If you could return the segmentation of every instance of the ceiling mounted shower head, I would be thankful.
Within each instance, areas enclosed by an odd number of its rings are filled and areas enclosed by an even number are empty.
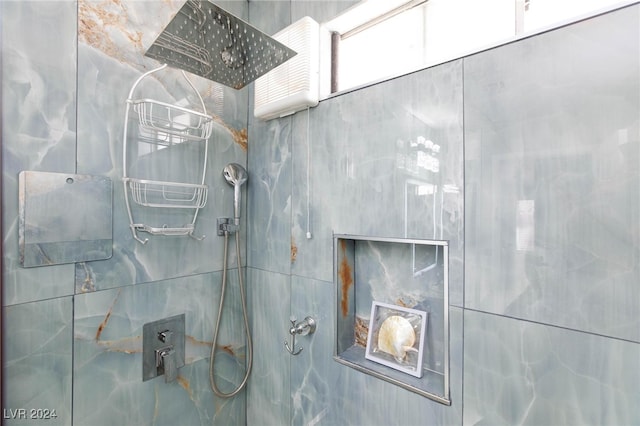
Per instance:
[[[257,29],[207,0],[188,0],[144,54],[164,63],[236,89],[243,87],[294,56],[296,52]]]

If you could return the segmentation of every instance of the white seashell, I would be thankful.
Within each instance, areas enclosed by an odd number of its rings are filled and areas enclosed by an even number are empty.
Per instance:
[[[416,337],[415,332],[409,321],[401,316],[393,315],[384,320],[379,330],[378,337],[378,349],[393,356],[399,362],[404,360],[407,351],[418,351],[413,347]]]

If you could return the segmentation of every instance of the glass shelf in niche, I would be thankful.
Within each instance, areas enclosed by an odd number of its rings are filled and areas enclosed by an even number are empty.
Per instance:
[[[438,240],[372,237],[341,234],[334,234],[334,278],[336,301],[336,329],[334,359],[340,363],[446,405],[451,405],[449,386],[448,241]]]

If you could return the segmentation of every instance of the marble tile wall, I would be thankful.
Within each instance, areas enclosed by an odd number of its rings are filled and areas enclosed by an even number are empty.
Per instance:
[[[605,15],[465,58],[465,302],[464,411],[466,424],[634,424],[640,422],[640,411],[634,402],[640,395],[640,357],[640,191],[640,14],[640,6],[636,5]]]
[[[450,408],[337,363],[333,359],[335,335],[333,268],[333,233],[340,233],[403,238],[448,239],[451,245],[451,294],[457,305],[462,305],[463,193],[462,61],[455,62],[324,101],[317,107],[286,118],[264,122],[252,119],[249,129],[249,170],[261,185],[250,187],[248,266],[260,271],[260,286],[271,286],[277,294],[284,284],[290,292],[289,314],[300,320],[309,314],[318,320],[317,333],[295,340],[305,349],[297,356],[289,355],[283,345],[289,325],[287,312],[267,310],[255,314],[257,323],[266,323],[277,330],[271,333],[279,345],[275,347],[274,360],[284,357],[291,360],[282,372],[290,380],[290,419],[283,419],[286,424],[418,424],[429,418],[439,424],[459,424],[462,420],[462,310],[453,308],[451,314],[451,394],[456,402]],[[416,165],[415,156],[426,139],[439,144],[438,173]],[[321,21],[330,17],[319,13],[328,2],[291,2],[291,21],[308,14]],[[249,418],[260,418],[264,407],[254,405],[254,389],[268,390],[271,376],[255,374],[250,384],[251,394],[247,408]],[[417,184],[449,190],[423,197],[414,194]],[[255,7],[262,11],[270,4],[282,9],[282,2],[260,2],[250,3],[250,17]],[[279,390],[281,377],[277,375],[275,386]],[[405,210],[405,187],[408,194]]]
[[[465,309],[464,318],[465,329],[464,384],[464,423],[501,425],[528,424],[634,425],[640,418],[640,410],[637,405],[640,374],[638,364],[640,345],[636,343],[517,319]]]
[[[434,424],[638,424],[640,388],[639,286],[640,80],[639,5],[323,101],[318,107],[286,118],[263,122],[252,118],[250,89],[236,92],[194,77],[194,83],[217,119],[208,167],[210,202],[199,217],[197,227],[206,240],[155,237],[144,247],[131,238],[120,183],[124,101],[134,79],[157,64],[142,53],[182,2],[59,1],[0,2],[2,25],[2,115],[4,249],[3,302],[5,408],[56,408],[55,425],[131,424]],[[447,239],[450,245],[451,404],[450,408],[333,362],[332,233]],[[114,255],[111,260],[24,269],[17,260],[17,173],[23,169],[106,175],[114,181]],[[246,394],[229,401],[214,398],[208,387],[208,354],[220,287],[222,242],[215,235],[215,219],[231,214],[231,190],[218,174],[231,161],[248,165],[246,238],[246,274],[255,350],[253,371]],[[141,381],[141,330],[144,323],[180,313],[187,315],[187,362],[177,382]],[[270,34],[307,14],[321,21],[352,5],[353,1],[225,1],[224,6]],[[237,380],[246,356],[235,275],[230,273],[230,291],[221,340],[235,356],[220,356],[226,368],[217,380]],[[305,349],[299,356],[289,356],[284,347],[291,315],[300,319],[309,314],[319,319],[317,333],[297,340]],[[440,145],[439,172],[417,169],[409,149],[423,137]],[[171,70],[148,86],[153,95],[179,100],[186,86]],[[404,198],[404,189],[418,181],[441,190],[435,198]],[[6,419],[6,424],[30,424],[19,419]]]
[[[290,285],[290,313],[299,319],[310,314],[320,319],[316,334],[303,339],[304,352],[294,358],[274,345],[275,357],[291,357],[281,373],[290,375],[290,424],[576,424],[633,424],[640,421],[640,414],[632,402],[640,396],[638,356],[639,209],[639,132],[640,90],[639,5],[634,6],[323,101],[318,107],[267,123],[250,119],[249,169],[262,183],[250,193],[249,267],[260,271],[260,286],[272,286],[274,293]],[[434,231],[452,243],[450,306],[452,405],[448,408],[331,361],[334,333],[332,233],[398,237],[431,238]],[[433,227],[433,202],[410,202],[408,212],[403,212],[403,182],[409,175],[402,143],[419,136],[444,142],[437,183],[448,190],[435,204],[438,219]],[[264,310],[254,321],[280,325],[286,337],[287,317],[279,311]],[[317,2],[291,2],[291,19],[318,12]],[[274,6],[283,11],[282,2],[250,2],[250,12]],[[269,377],[254,378],[252,389],[269,389]],[[251,397],[248,403],[249,418],[258,418],[264,407],[253,407]]]
[[[72,416],[72,377],[73,302],[72,297],[62,297],[19,305],[8,306],[4,309],[3,324],[3,379],[4,383],[3,404],[3,424],[35,424],[46,422],[51,424],[70,425]],[[48,415],[39,417],[37,410],[46,410]],[[22,416],[20,410],[25,410]]]
[[[248,90],[238,92],[196,77],[191,78],[215,120],[209,151],[206,182],[210,197],[196,224],[196,234],[207,236],[202,242],[186,237],[152,236],[145,246],[132,239],[121,185],[125,100],[134,81],[144,72],[160,65],[142,54],[184,1],[179,0],[162,2],[61,0],[0,2],[2,25],[2,170],[4,230],[3,316],[5,409],[53,408],[58,416],[48,424],[72,425],[125,424],[245,424],[245,394],[229,401],[216,398],[209,389],[208,361],[220,290],[223,242],[216,234],[216,218],[232,215],[233,190],[221,176],[223,166],[230,162],[246,164]],[[113,256],[109,260],[23,269],[18,263],[18,216],[17,175],[23,170],[76,173],[106,176],[113,181]],[[180,313],[186,316],[187,343],[186,362],[175,383],[165,384],[162,377],[142,382],[141,340],[143,324]],[[215,377],[223,391],[241,380],[246,356],[236,277],[232,269],[219,342]],[[167,70],[140,85],[141,95],[169,102],[193,101],[194,95],[176,70]],[[201,149],[187,150],[173,171],[175,178],[189,180],[193,167],[203,159]],[[244,1],[218,2],[246,20],[249,9]],[[40,424],[42,420],[14,418],[5,419],[6,424]],[[158,154],[152,161],[148,172],[162,174],[162,165]],[[238,265],[231,243],[230,266]],[[244,254],[245,235],[240,245]]]
[[[249,301],[254,351],[253,369],[247,392],[247,425],[277,425],[289,424],[291,410],[290,373],[291,357],[286,353],[284,342],[289,337],[287,328],[282,326],[289,324],[291,300],[290,299],[290,275],[269,272],[256,268],[247,268],[247,279],[250,284]]]
[[[640,132],[640,40],[638,36],[638,10],[637,6],[465,58],[465,179],[467,191],[466,216],[465,307],[640,342],[640,286],[633,284],[640,282],[640,199],[639,184]]]
[[[221,277],[221,272],[216,272],[83,294],[75,296],[74,315],[74,376],[74,424],[88,425],[139,424],[183,424],[188,425],[211,424],[244,424],[245,395],[227,400],[216,399],[209,386],[209,359],[213,326],[218,311]],[[179,369],[177,382],[166,384],[162,377],[142,382],[142,328],[145,322],[185,313],[185,366]],[[241,308],[238,304],[237,281],[233,273],[230,277],[218,341],[225,345],[226,349],[216,354],[216,382],[222,391],[230,392],[229,382],[237,383],[242,379],[245,355],[244,334],[238,332],[236,324],[242,324]]]
[[[71,173],[75,172],[76,112],[76,6],[74,2],[1,2],[0,7],[2,22],[2,154],[3,264],[3,379],[4,383],[3,420],[4,424],[36,424],[47,421],[53,424],[70,425],[72,417],[73,287],[74,265],[24,269],[19,264],[18,241],[18,173],[23,170],[48,171]],[[49,420],[38,419],[32,415],[31,409],[49,410]]]
[[[64,265],[32,269],[24,269],[19,266],[18,249],[18,173],[23,170],[45,171],[71,173],[75,172],[76,118],[76,66],[77,52],[75,48],[77,17],[75,2],[2,2],[2,61],[3,73],[2,90],[3,208],[4,212],[3,235],[4,258],[3,285],[3,304],[14,304],[63,296],[73,294],[73,265]],[[33,22],[28,27],[23,22]],[[39,35],[33,28],[39,28]]]

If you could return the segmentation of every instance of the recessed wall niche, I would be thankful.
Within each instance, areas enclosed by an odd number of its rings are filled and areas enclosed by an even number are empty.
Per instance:
[[[340,363],[446,405],[451,405],[449,383],[448,241],[368,237],[351,235],[334,234],[334,280],[336,295],[336,332],[334,359]],[[377,324],[385,322],[379,315],[401,317],[411,321],[411,316],[408,311],[426,312],[427,320],[419,325],[415,324],[415,339],[406,339],[406,332],[399,333],[394,344],[402,349],[400,356],[378,351],[376,357],[366,356],[379,347],[383,347]],[[422,336],[423,342],[418,367],[415,358]],[[421,370],[412,374],[406,369],[417,368]],[[379,304],[392,308],[378,309]],[[379,357],[387,362],[374,362]],[[369,331],[370,322],[375,329]]]

